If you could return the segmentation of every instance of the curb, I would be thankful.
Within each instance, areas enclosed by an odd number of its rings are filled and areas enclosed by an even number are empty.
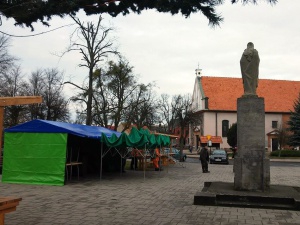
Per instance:
[[[269,160],[272,162],[295,162],[299,163],[298,162],[300,163],[300,159],[299,158],[295,159],[287,158],[289,159],[282,158],[278,159],[272,158]],[[195,154],[187,154],[187,157],[190,158],[199,158],[199,155]],[[229,159],[232,159],[230,156]]]

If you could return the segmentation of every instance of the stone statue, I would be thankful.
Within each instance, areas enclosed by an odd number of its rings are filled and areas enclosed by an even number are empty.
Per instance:
[[[259,58],[258,51],[254,48],[254,44],[250,41],[247,45],[247,49],[245,49],[241,58],[240,63],[243,82],[244,91],[244,95],[256,95],[256,89],[258,85],[259,65],[260,60]]]

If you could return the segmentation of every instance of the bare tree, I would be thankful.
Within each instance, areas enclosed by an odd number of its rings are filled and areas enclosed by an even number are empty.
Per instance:
[[[184,142],[187,137],[188,133],[188,128],[189,124],[194,123],[199,120],[196,115],[191,109],[191,99],[190,95],[175,95],[173,97],[171,105],[172,109],[172,117],[176,122],[176,126],[179,126],[180,130],[180,148],[181,156],[183,152]]]
[[[63,93],[63,85],[62,87],[63,79],[63,73],[54,68],[49,69],[39,69],[31,74],[29,85],[29,92],[35,95],[41,95],[43,99],[42,103],[38,105],[28,106],[29,108],[31,119],[37,119],[37,118],[57,121],[55,120],[65,121],[69,119],[68,101],[64,98]]]
[[[93,96],[94,97],[93,114],[93,121],[97,124],[104,127],[108,127],[109,125],[109,121],[113,104],[113,100],[107,86],[107,76],[106,76],[100,72],[103,70],[97,69],[94,74],[95,84]]]
[[[73,51],[79,51],[82,56],[82,63],[79,64],[80,67],[86,67],[88,70],[88,81],[87,88],[83,87],[83,88],[78,85],[71,82],[64,82],[70,84],[86,92],[87,100],[82,101],[86,103],[86,124],[91,126],[92,122],[93,87],[93,74],[96,69],[99,62],[105,58],[110,54],[119,54],[113,47],[113,41],[109,39],[109,35],[113,28],[106,28],[101,25],[102,19],[100,15],[97,24],[90,22],[85,23],[79,20],[80,19],[71,15],[72,18],[78,26],[71,36],[70,45],[65,53]],[[77,101],[77,98],[72,99]]]
[[[42,96],[44,92],[45,84],[44,75],[44,71],[41,69],[37,69],[36,71],[32,72],[30,77],[29,78],[29,95],[38,96]],[[31,120],[36,119],[44,119],[45,117],[43,114],[43,112],[45,108],[45,104],[41,103],[43,104],[34,104],[28,105]]]
[[[287,146],[288,141],[289,137],[289,131],[282,125],[280,125],[277,131],[277,133],[279,145],[280,150],[283,150],[285,146]]]
[[[94,102],[93,107],[93,120],[95,123],[105,127],[113,125],[116,130],[121,121],[126,124],[136,123],[137,121],[136,113],[141,109],[142,104],[143,104],[150,99],[149,92],[148,92],[151,88],[150,84],[146,85],[138,83],[135,75],[132,70],[133,69],[126,60],[120,57],[117,63],[110,61],[107,69],[95,71],[94,75],[95,83],[93,95]]]
[[[28,84],[24,81],[24,75],[22,74],[21,67],[19,66],[14,65],[12,66],[1,73],[0,76],[1,83],[0,84],[0,96],[10,97],[21,96],[27,95],[28,88]],[[13,106],[9,106],[5,107],[5,115],[4,126],[7,127],[13,126],[23,122],[27,121],[27,113],[26,106],[22,105],[17,105]]]
[[[174,123],[175,121],[174,114],[172,114],[172,110],[170,96],[167,94],[161,94],[160,98],[158,102],[158,105],[159,123],[161,131],[160,132],[162,131],[166,133],[172,133],[173,129],[175,128],[174,125],[175,125]]]
[[[2,34],[0,36],[0,73],[4,73],[6,71],[11,67],[12,67],[17,60],[17,58],[9,54],[8,50],[10,43],[10,39],[9,37]]]
[[[57,69],[46,69],[45,72],[45,83],[44,100],[46,107],[46,119],[49,120],[66,120],[69,118],[68,111],[68,103],[62,95],[63,85],[62,87],[63,79],[63,73],[58,71]]]
[[[159,122],[159,117],[157,112],[157,108],[158,104],[156,103],[157,101],[152,91],[152,86],[150,85],[146,86],[141,84],[134,92],[129,100],[129,103],[127,108],[125,109],[123,121],[127,123],[124,123],[128,125],[135,124],[139,129],[145,126],[146,126],[150,128]],[[126,126],[124,126],[124,129],[129,128]]]

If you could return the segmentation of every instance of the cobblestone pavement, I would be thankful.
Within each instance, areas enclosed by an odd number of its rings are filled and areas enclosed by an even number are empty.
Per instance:
[[[185,163],[185,169],[177,165],[173,165],[160,172],[146,171],[145,176],[143,171],[128,171],[123,174],[105,174],[100,182],[99,177],[70,182],[66,185],[61,187],[53,186],[24,185],[0,183],[0,196],[17,196],[23,198],[15,212],[5,214],[5,225],[16,225],[20,224],[29,225],[69,225],[124,224],[129,225],[133,224],[166,225],[201,224],[210,225],[293,225],[300,224],[300,211],[295,211],[264,209],[200,206],[193,205],[194,194],[202,189],[205,181],[216,181],[233,182],[234,177],[232,165],[209,165],[210,173],[201,173],[200,163]],[[271,184],[276,184],[296,186],[300,186],[300,167],[271,167]]]

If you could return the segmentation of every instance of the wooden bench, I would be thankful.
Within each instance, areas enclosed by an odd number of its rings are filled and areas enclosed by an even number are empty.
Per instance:
[[[23,198],[13,197],[1,197],[0,195],[0,225],[4,225],[5,214],[8,213],[15,211],[17,206],[19,205],[19,203],[22,199]]]

